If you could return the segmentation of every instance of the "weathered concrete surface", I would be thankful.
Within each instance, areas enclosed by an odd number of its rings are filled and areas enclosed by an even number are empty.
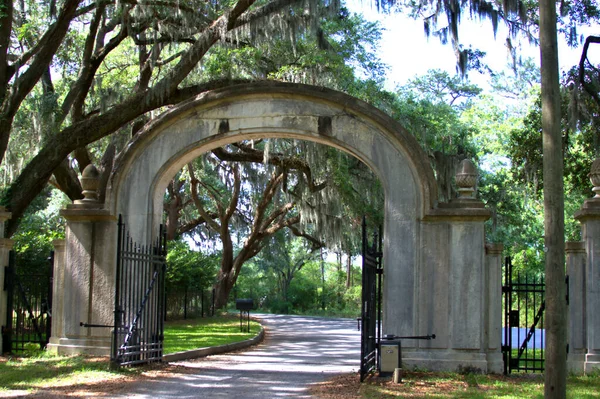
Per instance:
[[[308,391],[310,385],[323,381],[329,377],[343,373],[358,372],[360,355],[360,336],[356,328],[356,321],[349,319],[330,319],[310,317],[271,315],[257,315],[267,330],[265,341],[251,350],[176,363],[185,367],[187,372],[173,374],[167,378],[159,378],[128,386],[127,391],[112,397],[137,399],[154,398],[199,398],[258,399],[283,397],[292,398],[309,398]]]
[[[566,242],[566,251],[567,273],[569,279],[569,284],[568,289],[569,295],[568,318],[568,340],[569,350],[567,360],[567,365],[569,372],[580,374],[584,373],[585,369],[585,358],[587,347],[586,314],[586,263],[585,242]]]
[[[59,254],[55,258],[54,270],[55,274],[53,292],[59,297],[53,304],[53,312],[56,326],[53,321],[52,334],[48,349],[63,354],[82,353],[105,356],[110,354],[111,340],[111,328],[84,328],[80,323],[110,326],[114,324],[114,305],[116,262],[116,219],[100,208],[101,204],[79,205],[75,203],[61,213],[67,220],[65,244],[58,243]],[[64,253],[61,251],[64,244]]]
[[[592,198],[585,201],[583,208],[574,216],[581,222],[582,228],[582,239],[585,243],[586,252],[585,289],[585,299],[586,307],[585,311],[586,327],[586,345],[587,349],[583,367],[585,373],[591,373],[600,368],[600,312],[597,311],[600,309],[600,198]]]

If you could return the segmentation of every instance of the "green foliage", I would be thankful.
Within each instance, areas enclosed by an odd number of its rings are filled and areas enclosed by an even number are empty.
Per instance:
[[[476,85],[468,82],[456,75],[452,76],[446,71],[438,70],[430,70],[424,75],[418,76],[410,80],[406,86],[416,97],[436,104],[442,103],[461,108],[468,103],[470,99],[475,97],[481,93],[482,89]]]
[[[211,286],[214,282],[218,266],[219,260],[217,255],[204,255],[202,252],[191,250],[187,242],[181,240],[171,242],[168,247],[167,264],[167,270],[165,278],[167,292],[201,291]]]
[[[346,290],[346,272],[339,269],[339,265],[317,260],[307,262],[300,270],[296,271],[293,278],[289,283],[285,296],[282,287],[281,272],[287,266],[284,258],[280,259],[276,257],[268,261],[261,256],[254,259],[252,263],[245,265],[234,290],[236,298],[253,298],[256,304],[261,310],[275,313],[292,314],[331,315],[350,317],[355,317],[360,314],[361,298],[361,276],[360,267],[352,266],[352,274],[351,287]],[[325,281],[323,281],[322,266],[325,272]]]
[[[16,258],[17,264],[20,270],[24,270],[33,271],[41,267],[48,265],[47,260],[54,248],[53,241],[64,238],[64,221],[59,214],[59,210],[65,208],[68,201],[60,191],[48,188],[41,193],[31,205],[26,213],[23,217],[19,229],[13,236],[14,244],[13,248],[16,253]]]

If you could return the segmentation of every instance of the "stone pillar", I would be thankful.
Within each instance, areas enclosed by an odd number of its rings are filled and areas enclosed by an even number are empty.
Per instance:
[[[460,197],[446,204],[441,204],[424,217],[422,224],[420,258],[416,303],[416,316],[419,320],[415,335],[436,334],[436,339],[429,341],[403,341],[403,358],[408,367],[420,367],[432,370],[495,372],[501,371],[501,352],[500,343],[490,343],[490,333],[497,336],[496,327],[489,329],[499,310],[490,301],[494,295],[500,296],[501,286],[497,287],[498,292],[494,294],[492,286],[498,278],[498,270],[489,271],[495,266],[487,266],[484,235],[484,223],[491,215],[481,201],[474,197],[477,172],[471,161],[464,160],[456,176]]]
[[[7,292],[4,288],[5,280],[5,269],[8,265],[9,257],[9,253],[13,245],[13,241],[4,237],[5,227],[5,222],[11,218],[11,213],[6,211],[4,207],[0,205],[0,325],[3,331],[7,321]],[[2,338],[3,334],[0,332],[0,353],[3,346]]]
[[[568,282],[569,303],[568,306],[568,341],[569,349],[567,361],[567,367],[570,373],[582,374],[584,370],[586,347],[586,317],[585,313],[586,309],[586,279],[585,275],[586,271],[586,263],[585,242],[565,242]]]
[[[67,220],[63,259],[60,255],[55,260],[56,272],[61,276],[55,279],[54,290],[61,298],[53,303],[53,316],[60,320],[53,332],[48,348],[59,353],[84,353],[98,355],[109,355],[111,346],[111,332],[114,321],[114,294],[116,267],[116,250],[117,232],[116,217],[103,208],[102,204],[97,201],[96,190],[98,179],[98,171],[91,165],[84,170],[81,181],[85,198],[70,205],[60,213]],[[95,326],[82,326],[81,323]]]
[[[64,334],[65,313],[64,312],[65,286],[65,258],[66,254],[65,250],[66,246],[65,240],[53,240],[54,252],[53,277],[52,302],[52,325],[50,343],[52,343],[55,337],[62,337]]]
[[[575,218],[582,224],[582,239],[585,244],[586,253],[585,288],[585,310],[587,350],[584,365],[584,373],[590,373],[596,369],[600,369],[600,313],[597,309],[600,309],[600,159],[596,159],[592,165],[590,177],[593,186],[594,197],[585,201],[582,209],[575,214]]]
[[[487,359],[488,365],[488,373],[502,373],[504,364],[501,351],[502,339],[502,321],[503,317],[502,310],[502,276],[503,252],[504,246],[501,244],[494,244],[488,243],[486,246],[486,275],[485,282],[487,283],[485,290],[488,296],[488,309],[485,315],[486,319],[486,336],[483,340],[487,340],[488,355]]]

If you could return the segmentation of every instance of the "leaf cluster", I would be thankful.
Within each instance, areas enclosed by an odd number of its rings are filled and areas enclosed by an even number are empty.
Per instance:
[[[180,240],[169,242],[167,258],[167,269],[165,279],[167,292],[179,292],[187,290],[192,291],[201,291],[207,289],[214,283],[218,265],[218,257],[215,255],[206,255],[199,251],[192,250],[187,242]]]

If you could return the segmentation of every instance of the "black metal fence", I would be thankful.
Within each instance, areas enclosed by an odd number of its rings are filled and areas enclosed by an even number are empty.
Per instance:
[[[169,319],[182,319],[201,317],[209,317],[214,315],[215,293],[214,289],[208,290],[187,290],[170,292],[167,289],[166,296],[166,312]]]
[[[166,235],[162,226],[156,243],[152,246],[139,245],[134,242],[126,231],[122,218],[119,217],[118,229],[117,268],[115,304],[115,319],[111,360],[113,364],[121,366],[146,363],[161,360],[163,349],[165,309],[165,287],[164,282],[166,266]]]
[[[22,270],[16,262],[16,256],[14,251],[10,251],[9,258],[9,264],[5,269],[5,279],[3,288],[7,293],[7,317],[2,328],[3,345],[2,352],[7,353],[16,353],[23,352],[32,345],[44,349],[49,341],[51,329],[52,287],[53,259],[53,252],[47,262],[36,266],[34,270]]]
[[[545,284],[542,276],[534,277],[514,271],[511,258],[507,257],[505,261],[504,277],[505,282],[502,288],[504,299],[504,326],[503,343],[504,373],[508,374],[514,371],[529,372],[543,372],[545,360],[545,335],[544,322],[545,300]]]
[[[381,339],[381,294],[383,269],[382,266],[382,234],[381,227],[378,234],[374,234],[373,244],[369,246],[366,219],[363,219],[362,233],[363,237],[362,250],[363,263],[362,278],[361,340],[360,380],[363,381],[369,373],[379,369],[377,362],[379,361],[378,350]]]

